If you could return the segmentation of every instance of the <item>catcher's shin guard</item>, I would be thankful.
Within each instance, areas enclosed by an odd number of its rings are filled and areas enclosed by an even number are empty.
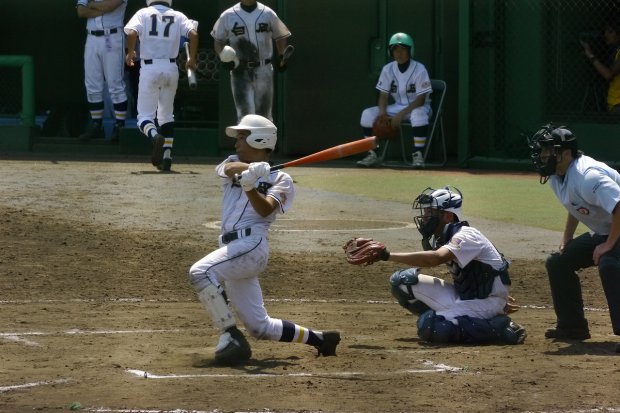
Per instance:
[[[223,288],[219,285],[214,284],[207,276],[207,286],[198,292],[198,297],[205,307],[211,316],[215,325],[222,331],[227,329],[236,325],[236,321],[224,297]]]

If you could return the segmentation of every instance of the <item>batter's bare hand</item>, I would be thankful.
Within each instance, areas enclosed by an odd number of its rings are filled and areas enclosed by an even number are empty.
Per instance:
[[[519,310],[520,306],[516,304],[516,300],[512,296],[508,296],[508,299],[506,304],[504,308],[504,313],[506,314],[510,314],[515,312]]]

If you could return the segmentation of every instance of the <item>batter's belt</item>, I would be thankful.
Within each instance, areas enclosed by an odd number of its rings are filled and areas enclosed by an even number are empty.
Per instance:
[[[250,235],[251,235],[251,228],[246,228],[241,230],[225,233],[220,236],[221,237],[221,241],[223,244],[227,244],[235,240],[246,237]]]

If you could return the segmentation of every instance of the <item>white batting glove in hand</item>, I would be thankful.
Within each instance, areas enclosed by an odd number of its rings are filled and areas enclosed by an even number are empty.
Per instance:
[[[257,177],[268,178],[268,177],[270,173],[270,167],[269,163],[265,162],[254,162],[249,164],[248,170],[252,173]]]
[[[241,174],[239,178],[239,183],[244,191],[250,191],[255,188],[255,184],[258,178],[258,177],[248,170],[244,170]]]

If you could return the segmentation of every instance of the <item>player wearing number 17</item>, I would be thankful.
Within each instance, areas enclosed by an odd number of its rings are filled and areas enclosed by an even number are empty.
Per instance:
[[[137,119],[139,128],[152,142],[152,150],[151,163],[160,170],[169,171],[172,163],[171,153],[174,139],[174,120],[173,109],[179,74],[176,62],[179,51],[182,36],[189,38],[190,56],[186,63],[186,68],[196,69],[196,55],[198,48],[198,34],[195,28],[195,22],[182,13],[171,8],[172,0],[146,0],[147,7],[138,10],[125,26],[127,37],[127,49],[126,62],[129,67],[133,66],[136,55],[136,45],[139,38],[141,63],[137,105],[138,114]]]
[[[319,355],[334,356],[341,336],[337,331],[322,332],[306,328],[289,321],[270,317],[265,309],[259,277],[267,266],[269,255],[268,230],[278,215],[291,209],[295,194],[294,182],[289,175],[279,170],[271,171],[268,161],[277,139],[277,129],[271,121],[259,115],[246,115],[238,125],[226,128],[226,135],[236,139],[235,145],[236,155],[231,155],[214,169],[222,183],[224,192],[222,207],[221,233],[219,237],[219,248],[198,261],[190,268],[190,278],[199,298],[211,316],[220,333],[220,338],[215,350],[215,362],[223,365],[242,364],[251,357],[251,349],[243,333],[238,329],[236,319],[228,305],[230,303],[250,334],[258,339],[286,342],[304,343],[318,349]]]

